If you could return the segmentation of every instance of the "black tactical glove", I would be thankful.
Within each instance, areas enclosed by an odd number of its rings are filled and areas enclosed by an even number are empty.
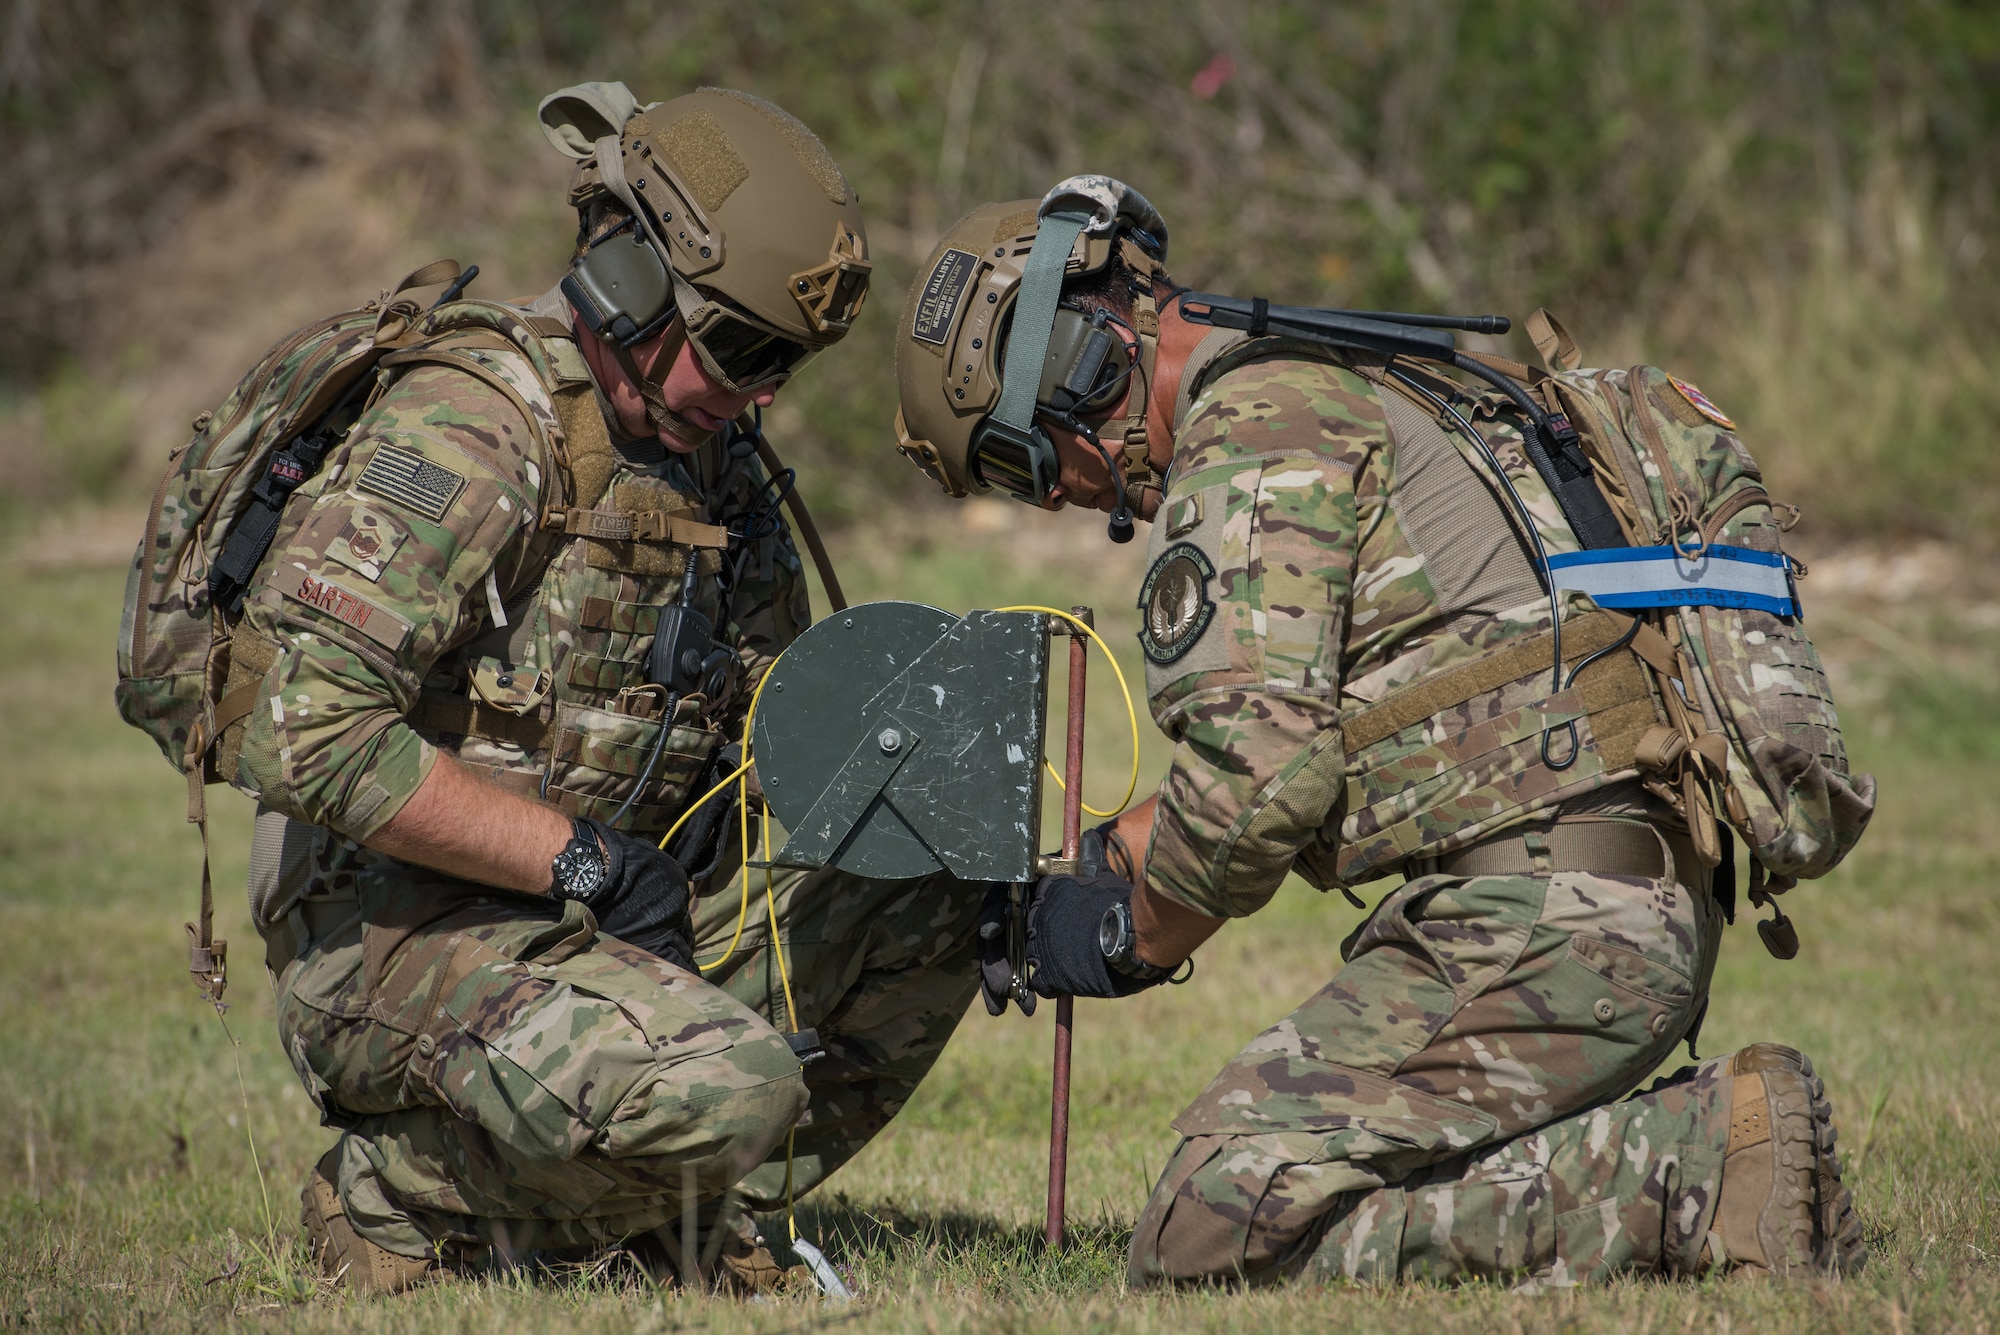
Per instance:
[[[1107,911],[1124,905],[1128,912],[1133,886],[1110,870],[1100,869],[1083,879],[1065,875],[1045,877],[1036,885],[1027,915],[1027,961],[1031,967],[1030,986],[1041,997],[1068,995],[1120,999],[1165,981],[1164,971],[1142,979],[1115,968],[1104,952],[1101,933]]]
[[[1003,1014],[1011,998],[1026,1016],[1034,1013],[1037,997],[1024,987],[1016,989],[1016,979],[1026,972],[1025,959],[1018,957],[1019,947],[1025,943],[1024,911],[1028,887],[998,881],[990,884],[982,909],[976,939],[982,999],[990,1016]],[[1021,896],[1020,906],[1014,901],[1017,891]]]
[[[689,880],[679,864],[650,841],[621,833],[594,819],[575,818],[576,836],[594,835],[604,854],[604,869],[594,888],[581,883],[566,884],[559,868],[551,892],[557,898],[576,898],[589,908],[603,933],[645,950],[684,969],[694,969]]]
[[[991,884],[981,913],[977,937],[982,999],[990,1016],[1002,1015],[1010,999],[1027,1015],[1033,1015],[1038,998],[1022,981],[1027,971],[1025,952],[1027,910],[1036,889],[997,881]],[[1129,872],[1129,856],[1114,831],[1115,820],[1082,832],[1078,858],[1080,873],[1086,880],[1097,875],[1108,863]]]

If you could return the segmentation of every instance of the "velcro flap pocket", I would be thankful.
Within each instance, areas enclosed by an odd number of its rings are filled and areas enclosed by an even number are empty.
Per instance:
[[[489,706],[517,715],[527,716],[540,704],[551,686],[553,674],[544,668],[541,672],[497,658],[484,657],[470,663],[470,677],[473,694]]]

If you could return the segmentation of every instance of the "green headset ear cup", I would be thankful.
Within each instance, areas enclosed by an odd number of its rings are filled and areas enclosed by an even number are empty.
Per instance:
[[[630,229],[603,241],[576,258],[561,287],[593,333],[624,343],[659,323],[673,308],[672,286],[667,267],[649,242]]]
[[[1131,361],[1123,340],[1094,325],[1088,317],[1065,306],[1056,311],[1036,401],[1064,412],[1092,410],[1106,407],[1112,391]]]

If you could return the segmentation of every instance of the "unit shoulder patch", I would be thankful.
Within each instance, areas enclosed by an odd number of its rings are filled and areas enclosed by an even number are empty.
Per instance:
[[[435,522],[441,522],[452,503],[464,488],[467,480],[464,475],[438,465],[414,450],[402,446],[385,444],[377,450],[354,484],[357,489],[397,503]]]
[[[1736,430],[1736,424],[1714,404],[1692,383],[1669,374],[1666,378],[1676,391],[1701,415],[1723,429],[1732,432]]]
[[[1147,573],[1137,604],[1142,613],[1141,647],[1150,660],[1164,664],[1179,659],[1198,642],[1215,614],[1215,604],[1208,594],[1208,584],[1215,574],[1215,567],[1205,551],[1191,543],[1178,543],[1164,550]]]

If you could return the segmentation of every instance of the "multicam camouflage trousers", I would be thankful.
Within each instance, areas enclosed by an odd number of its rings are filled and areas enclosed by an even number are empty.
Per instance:
[[[1308,1272],[1376,1280],[1507,1276],[1589,1282],[1623,1270],[1674,1269],[1700,1249],[1728,1135],[1729,1107],[1713,1097],[1713,1077],[1699,1072],[1617,1105],[1687,1034],[1704,1008],[1722,921],[1707,893],[1643,877],[1559,874],[1419,877],[1388,896],[1348,942],[1343,969],[1317,995],[1247,1045],[1173,1124],[1183,1136],[1135,1229],[1129,1277],[1136,1286],[1166,1280],[1271,1282]]]
[[[791,1028],[766,917],[761,873],[738,941],[739,887],[719,886],[696,905],[699,976],[597,933],[580,905],[548,906],[404,868],[394,879],[361,877],[353,898],[306,900],[274,959],[293,957],[276,975],[281,1040],[314,1101],[342,1131],[336,1180],[351,1223],[373,1242],[407,1256],[425,1256],[446,1242],[492,1247],[501,1255],[608,1244],[678,1220],[691,1201],[707,1215],[729,1186],[749,1209],[774,1208],[786,1199],[787,1134],[797,1125],[790,1187],[802,1195],[848,1160],[897,1113],[937,1057],[977,989],[971,936],[984,891],[946,877],[884,883],[833,871],[777,874],[773,893],[798,1027],[815,1029],[827,1054],[803,1071],[783,1033]]]

